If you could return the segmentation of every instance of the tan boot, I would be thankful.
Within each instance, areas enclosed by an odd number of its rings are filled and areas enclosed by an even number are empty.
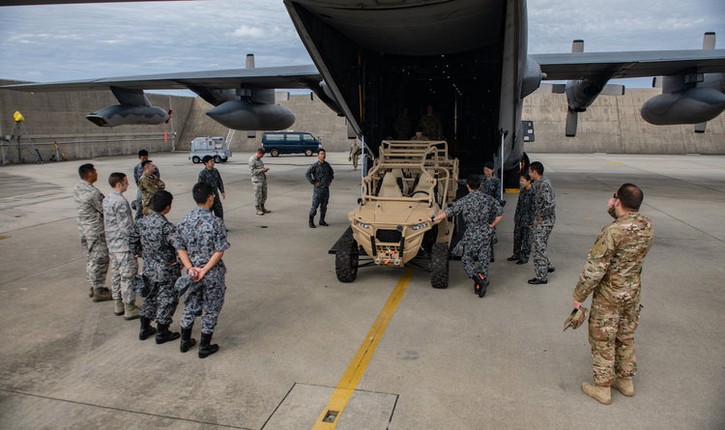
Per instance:
[[[140,309],[133,303],[129,304],[125,304],[124,319],[127,320],[132,320],[140,318]]]
[[[607,387],[592,385],[586,382],[581,384],[581,387],[583,392],[601,403],[607,405],[611,404],[612,400],[611,395],[611,388],[607,386]]]
[[[101,288],[103,289],[96,289],[93,296],[92,301],[95,302],[100,302],[113,300],[112,294],[111,291],[106,288]]]
[[[115,301],[114,314],[118,316],[124,315],[125,311],[125,306],[122,300],[123,299],[115,299]]]
[[[627,378],[621,377],[623,378],[616,378],[612,386],[614,388],[619,391],[623,395],[629,397],[634,396],[633,382],[631,377],[625,377]]]

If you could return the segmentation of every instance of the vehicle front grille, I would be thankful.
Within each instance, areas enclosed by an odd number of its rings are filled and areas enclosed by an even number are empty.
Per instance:
[[[402,235],[400,231],[396,230],[380,229],[376,231],[376,239],[381,242],[396,243],[400,242]]]

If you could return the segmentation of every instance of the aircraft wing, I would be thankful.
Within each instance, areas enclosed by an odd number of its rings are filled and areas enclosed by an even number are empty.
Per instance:
[[[725,49],[709,49],[707,50],[673,50],[651,51],[605,52],[591,52],[548,54],[531,54],[530,58],[536,61],[547,76],[546,80],[577,80],[606,77],[608,79],[629,78],[694,73],[720,73],[725,72]]]
[[[309,89],[317,91],[322,78],[314,65],[254,68],[220,70],[176,73],[170,74],[157,74],[59,82],[18,84],[5,86],[2,88],[28,91],[37,90],[46,92],[57,91],[95,91],[107,89],[114,87],[132,90],[146,90],[206,88],[210,90],[242,88],[255,89]]]

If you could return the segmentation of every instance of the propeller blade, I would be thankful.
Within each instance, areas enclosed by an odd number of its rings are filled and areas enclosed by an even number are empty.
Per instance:
[[[578,113],[572,110],[568,110],[567,114],[565,135],[568,137],[572,137],[576,136],[578,121]]]

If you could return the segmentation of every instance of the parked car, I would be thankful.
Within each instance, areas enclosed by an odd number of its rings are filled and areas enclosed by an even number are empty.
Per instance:
[[[307,156],[311,156],[319,151],[321,144],[320,139],[307,132],[265,132],[262,136],[262,146],[269,155],[276,157],[281,154],[288,154],[303,153]]]
[[[215,162],[218,163],[226,162],[232,155],[229,145],[223,137],[197,137],[191,140],[189,159],[196,164],[200,163],[204,156],[209,155],[213,157]]]

